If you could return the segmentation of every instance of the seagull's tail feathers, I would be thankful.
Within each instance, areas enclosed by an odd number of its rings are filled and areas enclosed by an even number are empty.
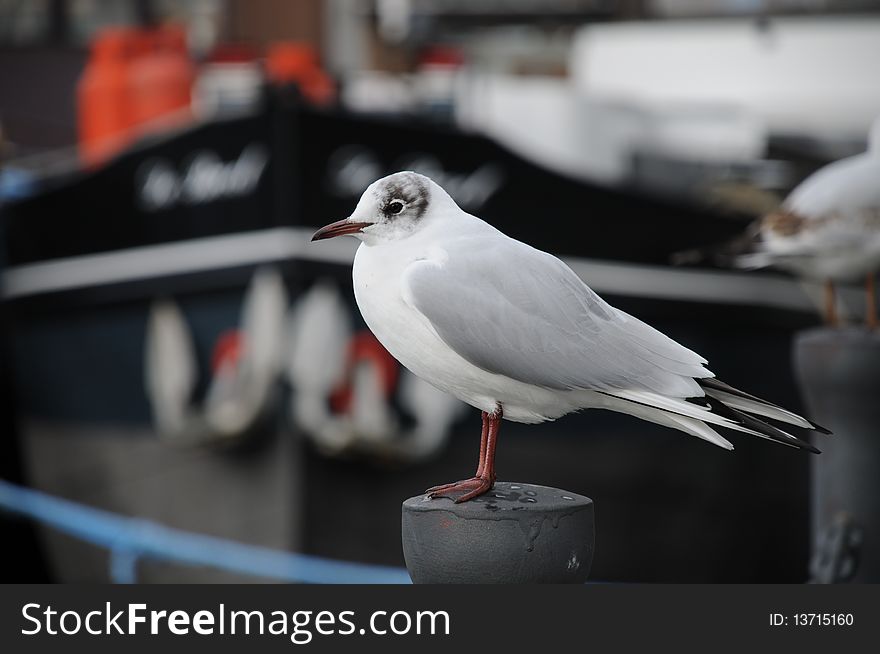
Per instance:
[[[606,393],[601,393],[604,397],[599,403],[602,408],[628,414],[644,420],[682,431],[729,450],[734,449],[732,444],[705,423],[697,419],[674,413],[662,409],[612,396]]]
[[[734,445],[705,423],[695,419],[663,412],[670,420],[672,424],[667,425],[675,428],[719,446],[728,450],[734,450]]]
[[[650,421],[675,428],[731,450],[733,446],[708,425],[714,425],[756,436],[792,447],[818,453],[818,449],[808,442],[750,414],[754,414],[826,433],[830,432],[791,412],[739,391],[712,378],[696,380],[704,389],[706,396],[687,400],[665,396],[653,392],[616,389],[599,392],[605,398],[602,407],[630,414]]]

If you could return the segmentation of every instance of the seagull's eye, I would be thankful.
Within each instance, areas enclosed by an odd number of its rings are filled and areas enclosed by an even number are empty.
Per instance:
[[[404,207],[404,203],[399,200],[392,200],[386,207],[386,213],[394,215],[394,214],[398,214],[402,211]]]

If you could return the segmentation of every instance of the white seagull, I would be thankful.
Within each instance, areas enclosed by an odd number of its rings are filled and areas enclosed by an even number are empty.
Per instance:
[[[831,163],[808,177],[791,192],[778,210],[768,214],[757,223],[755,252],[739,257],[736,264],[747,269],[774,266],[825,284],[825,321],[831,325],[838,325],[834,283],[864,280],[866,295],[866,324],[870,330],[878,325],[875,292],[875,274],[880,265],[880,117],[872,125],[867,152]]]
[[[495,450],[501,418],[522,423],[542,423],[585,408],[605,408],[681,430],[727,449],[734,447],[709,425],[721,426],[815,452],[814,446],[754,416],[770,418],[808,429],[826,431],[802,417],[722,383],[705,367],[703,358],[639,320],[607,304],[558,258],[511,238],[480,219],[461,210],[444,190],[427,177],[411,172],[400,172],[376,181],[366,189],[351,217],[320,228],[312,241],[350,234],[362,240],[354,258],[353,276],[356,301],[368,326],[389,352],[417,376],[481,411],[483,422],[479,462],[475,477],[426,490],[430,497],[448,496],[461,503],[488,491],[495,481]]]

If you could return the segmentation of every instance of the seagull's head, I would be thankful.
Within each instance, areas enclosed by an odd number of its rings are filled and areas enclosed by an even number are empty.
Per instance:
[[[352,214],[347,218],[325,226],[313,234],[312,241],[321,240],[343,235],[354,235],[368,245],[403,239],[422,229],[432,218],[440,207],[454,202],[439,186],[426,176],[409,171],[395,173],[375,181],[365,190]]]

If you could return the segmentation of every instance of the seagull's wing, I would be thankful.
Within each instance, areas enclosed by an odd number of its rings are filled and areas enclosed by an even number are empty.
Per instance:
[[[702,357],[637,319],[607,304],[578,278],[560,259],[498,233],[456,239],[435,258],[415,261],[405,271],[403,282],[404,299],[425,317],[442,340],[467,361],[487,371],[538,386],[558,390],[592,390],[601,393],[607,408],[628,413],[682,430],[728,448],[733,447],[704,423],[724,426],[793,446],[815,450],[811,445],[742,411],[813,429],[817,428],[804,418],[716,381]],[[685,398],[703,398],[698,404]]]
[[[409,304],[425,316],[443,341],[464,358],[482,369],[528,383],[556,390],[588,389],[593,390],[643,390],[680,398],[704,395],[694,378],[710,377],[704,359],[646,324],[607,304],[578,278],[573,271],[556,257],[499,234],[457,240],[442,261],[424,260],[411,263],[404,276],[405,296]]]
[[[798,185],[789,195],[783,204],[785,209],[795,214],[803,216],[809,220],[821,220],[823,216],[835,213],[855,211],[880,207],[880,153],[871,152],[853,156],[831,163],[815,172]]]

